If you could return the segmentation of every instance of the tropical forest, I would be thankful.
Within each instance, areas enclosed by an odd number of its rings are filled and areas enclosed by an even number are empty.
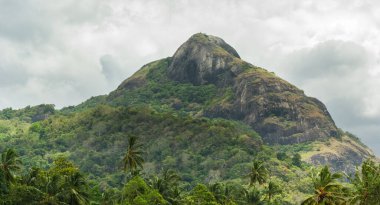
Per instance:
[[[109,94],[93,97],[78,105],[57,109],[51,103],[17,109],[7,108],[0,111],[0,204],[8,205],[119,205],[262,205],[266,204],[339,205],[380,205],[380,164],[373,152],[354,135],[337,127],[324,104],[317,99],[306,96],[303,91],[272,73],[242,60],[234,48],[218,37],[197,32],[180,46],[173,56],[146,64]]]

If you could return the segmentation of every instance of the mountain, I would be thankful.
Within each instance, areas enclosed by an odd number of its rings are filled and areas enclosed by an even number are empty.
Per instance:
[[[272,73],[264,69],[243,61],[235,50],[222,39],[214,36],[199,33],[194,35],[189,39],[177,50],[173,56],[147,64],[120,85],[117,89],[104,99],[105,102],[117,105],[126,105],[138,103],[150,103],[166,105],[173,109],[185,112],[197,117],[201,116],[209,118],[222,118],[240,121],[250,126],[254,130],[259,133],[265,143],[270,145],[281,144],[296,144],[306,142],[315,142],[316,147],[326,146],[320,151],[313,151],[314,155],[305,154],[304,160],[316,164],[330,164],[337,170],[352,171],[356,165],[361,163],[363,159],[374,156],[373,152],[355,138],[337,128],[324,104],[317,99],[306,96],[303,91]]]
[[[94,97],[78,105],[57,110],[51,105],[42,105],[18,110],[6,109],[0,112],[0,150],[13,146],[22,156],[27,166],[49,167],[52,161],[59,156],[66,156],[80,166],[81,170],[89,174],[90,179],[100,183],[99,187],[117,186],[123,178],[120,168],[129,136],[138,136],[139,141],[143,143],[145,154],[144,172],[148,174],[158,173],[161,169],[170,168],[178,170],[185,181],[193,185],[199,182],[210,182],[222,180],[244,181],[253,159],[259,158],[265,161],[271,169],[274,178],[282,183],[293,182],[287,193],[288,201],[299,201],[299,197],[310,191],[303,188],[310,164],[319,165],[329,164],[335,171],[344,171],[350,173],[367,158],[374,157],[373,153],[356,137],[337,128],[325,105],[317,99],[306,96],[303,91],[272,73],[242,60],[236,50],[219,37],[199,33],[194,35],[178,48],[173,56],[149,63],[119,85],[117,89],[108,95]],[[293,161],[300,154],[306,163],[302,165]]]
[[[211,86],[217,92],[208,97],[209,105],[201,105],[199,115],[212,118],[221,118],[239,120],[249,125],[262,136],[264,141],[270,144],[292,144],[302,142],[326,139],[330,137],[338,137],[339,133],[337,128],[326,108],[319,100],[305,96],[303,92],[294,86],[262,68],[257,67],[241,60],[237,52],[220,38],[203,34],[195,34],[178,49],[173,57],[158,62],[157,64],[167,62],[162,74],[166,81],[172,81],[182,84],[190,84],[190,86]],[[135,75],[128,79],[118,88],[117,92],[128,94],[128,89],[138,89],[148,85],[149,76],[141,73],[148,69],[151,73],[155,68],[151,65],[144,67]]]

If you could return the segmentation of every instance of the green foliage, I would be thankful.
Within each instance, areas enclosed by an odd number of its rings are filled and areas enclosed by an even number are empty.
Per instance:
[[[301,155],[298,153],[296,153],[292,158],[292,164],[295,166],[300,167],[302,166]]]
[[[273,201],[274,196],[278,195],[282,193],[282,189],[281,188],[278,184],[273,181],[270,181],[268,184],[268,185],[265,191],[266,196],[266,200],[267,199],[269,203]]]
[[[314,194],[301,203],[302,205],[306,205],[329,204],[342,204],[346,202],[345,194],[345,190],[343,186],[336,180],[342,178],[342,175],[338,173],[331,173],[326,165],[318,172],[312,172],[311,178],[313,182]]]
[[[105,104],[106,104],[107,95],[99,95],[101,96],[92,97],[89,99],[76,106],[71,106],[65,107],[58,111],[59,114],[68,115],[69,115],[75,112],[79,112],[88,109],[93,108],[100,105]]]
[[[151,205],[149,204],[163,205],[168,204],[159,193],[158,191],[153,189],[149,187],[141,177],[137,176],[136,176],[130,180],[125,186],[123,189],[122,193],[123,197],[122,202],[126,202],[127,204],[136,205]]]
[[[45,170],[34,168],[13,173],[14,178],[11,183],[5,176],[4,168],[15,163],[19,171],[22,167],[18,155],[11,149],[7,149],[3,153],[2,167],[0,173],[0,203],[7,204],[66,204],[83,205],[92,203],[111,204],[150,205],[150,204],[175,205],[183,204],[188,205],[194,204],[225,205],[276,204],[294,204],[285,199],[284,191],[291,188],[294,181],[284,184],[278,177],[272,177],[267,184],[268,170],[264,167],[271,163],[271,159],[264,164],[261,160],[255,160],[250,173],[251,178],[255,172],[253,179],[255,186],[248,188],[239,182],[219,182],[206,186],[202,184],[197,185],[188,192],[188,184],[182,180],[177,173],[171,170],[164,170],[161,175],[144,179],[140,176],[135,176],[127,181],[122,189],[109,188],[90,192],[88,185],[88,178],[80,172],[74,163],[63,157],[56,158],[49,169]],[[312,170],[311,177],[314,194],[305,200],[302,204],[377,204],[379,200],[380,177],[380,165],[368,160],[362,164],[362,169],[357,171],[355,177],[350,179],[351,185],[344,185],[339,181],[343,175],[330,172],[327,166],[318,171]]]
[[[287,154],[285,153],[287,152],[278,152],[276,155],[277,159],[282,161],[288,158]]]
[[[17,110],[13,110],[12,108],[7,108],[0,111],[0,119],[18,119],[22,121],[29,122],[34,122],[46,119],[49,116],[55,113],[56,112],[53,104],[42,104],[32,107],[28,106],[25,108]]]
[[[43,200],[43,192],[42,192],[35,187],[21,184],[17,184],[11,188],[9,194],[6,198],[6,200],[5,204],[9,203],[10,204],[20,205],[29,204],[37,204]]]
[[[224,183],[218,182],[217,183],[211,184],[208,187],[209,191],[214,195],[218,203],[223,204],[233,205],[236,204],[242,204],[246,203],[246,194],[247,190],[241,184],[234,182],[228,182]]]
[[[59,158],[55,159],[52,166],[49,170],[52,174],[57,175],[70,175],[75,173],[78,172],[78,168],[76,168],[74,164],[63,157],[57,157]]]
[[[137,144],[136,141],[137,141],[137,137],[135,136],[129,136],[128,141],[128,147],[125,155],[123,159],[124,166],[124,170],[126,171],[130,171],[133,174],[138,168],[138,167],[142,169],[144,160],[142,156],[143,155],[142,146],[141,144]]]
[[[248,177],[249,175],[250,181],[250,186],[252,186],[256,183],[262,184],[266,182],[269,173],[267,169],[264,165],[264,162],[259,160],[254,160],[250,171]]]
[[[244,199],[245,204],[250,205],[259,205],[263,204],[262,199],[262,193],[256,187],[252,187],[252,188],[245,190],[244,196],[245,200]]]
[[[6,184],[10,185],[8,184],[14,183],[15,179],[14,174],[14,172],[19,170],[20,168],[21,161],[19,160],[18,156],[14,150],[12,149],[7,149],[1,154],[0,169],[1,174]]]
[[[87,193],[87,183],[84,176],[79,171],[74,164],[62,158],[57,159],[49,170],[43,171],[37,168],[32,169],[23,176],[15,177],[12,170],[19,170],[21,167],[20,161],[17,154],[11,149],[3,151],[0,173],[0,187],[7,186],[0,193],[0,201],[4,204],[13,204],[17,205],[30,204],[67,204],[80,205],[89,204],[89,196]]]
[[[356,171],[355,177],[350,179],[353,186],[353,192],[349,203],[356,204],[365,205],[374,204],[378,204],[380,201],[380,164],[375,164],[372,160],[367,160],[362,164],[361,169]]]
[[[90,173],[92,178],[105,182],[112,187],[120,183],[120,179],[115,173],[122,168],[123,158],[128,148],[128,136],[139,136],[139,144],[144,143],[144,162],[149,165],[145,172],[156,173],[163,168],[174,168],[180,171],[181,175],[193,175],[189,182],[194,182],[194,179],[201,180],[207,177],[210,169],[220,172],[222,166],[231,167],[240,164],[247,169],[249,168],[244,165],[253,159],[254,154],[260,151],[262,144],[260,137],[251,129],[241,123],[220,119],[197,118],[171,111],[142,106],[117,108],[106,106],[100,106],[86,111],[66,116],[54,116],[47,120],[34,123],[19,136],[14,135],[9,139],[0,139],[0,145],[15,147],[23,156],[28,156],[24,162],[30,166],[40,166],[45,167],[58,156],[63,155],[80,165],[82,171]],[[245,172],[245,168],[237,173],[222,172],[221,178],[238,177]]]
[[[143,67],[142,70],[149,70],[144,78],[144,82],[147,83],[143,86],[132,89],[127,89],[117,90],[110,94],[107,103],[114,105],[133,105],[148,104],[156,106],[170,105],[174,108],[189,111],[195,110],[199,112],[202,107],[201,105],[208,105],[218,93],[216,86],[212,84],[195,86],[191,84],[181,83],[169,80],[166,75],[167,69],[171,59],[168,58],[154,62]],[[90,105],[80,105],[83,106],[92,106]]]
[[[173,170],[166,169],[164,169],[160,176],[153,176],[151,180],[150,181],[150,186],[159,192],[164,198],[166,200],[172,204],[179,204],[180,198],[179,187],[179,183],[181,179],[179,175],[174,171]]]
[[[193,188],[189,194],[189,195],[184,198],[183,203],[185,205],[195,205],[199,204],[206,205],[218,205],[218,204],[214,196],[211,192],[209,192],[206,186],[202,184],[199,184]]]

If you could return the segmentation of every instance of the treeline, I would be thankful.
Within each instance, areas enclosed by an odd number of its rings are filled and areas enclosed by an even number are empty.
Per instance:
[[[4,119],[6,120],[13,119],[17,119],[21,121],[28,122],[34,122],[38,121],[43,120],[56,113],[55,106],[52,104],[40,104],[42,105],[32,106],[34,107],[28,106],[26,107],[21,109],[15,110],[11,108],[7,108],[2,110],[0,110],[0,119]]]
[[[100,185],[90,184],[85,174],[81,173],[78,167],[65,158],[59,157],[52,164],[49,169],[31,168],[27,169],[23,167],[18,155],[14,150],[8,149],[2,152],[0,164],[0,204],[20,205],[29,204],[72,204],[76,205],[87,204],[102,204],[155,205],[231,205],[240,204],[244,205],[269,204],[289,204],[281,199],[283,190],[287,189],[289,185],[280,185],[270,177],[270,173],[265,162],[258,160],[253,161],[250,171],[241,177],[249,179],[247,184],[232,181],[201,184],[191,187],[184,183],[179,174],[173,170],[165,169],[157,176],[148,176],[143,173],[144,157],[143,146],[136,137],[130,135],[123,160],[124,177],[120,178],[120,188],[104,188]],[[303,200],[302,204],[306,205],[321,204],[327,205],[340,204],[346,204],[373,205],[380,204],[380,165],[370,160],[366,160],[353,176],[349,176],[339,173],[332,173],[327,166],[320,169],[313,168],[310,172],[311,184],[309,185],[313,192]]]
[[[38,168],[22,169],[21,161],[15,151],[11,149],[7,149],[1,154],[0,171],[0,204],[13,205],[40,204],[89,204],[91,196],[86,181],[85,177],[74,164],[64,158],[58,158],[54,161],[52,166],[47,170],[43,170]]]

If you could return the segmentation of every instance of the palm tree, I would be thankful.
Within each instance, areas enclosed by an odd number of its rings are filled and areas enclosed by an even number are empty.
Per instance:
[[[208,187],[209,190],[214,196],[219,203],[221,203],[225,201],[227,197],[225,195],[225,185],[223,183],[217,182],[218,183],[209,184]]]
[[[271,180],[268,184],[268,186],[266,190],[266,191],[268,202],[271,202],[273,197],[274,196],[282,193],[282,191],[279,185],[275,183],[272,181]]]
[[[40,191],[44,191],[44,195],[42,201],[39,203],[49,205],[65,205],[69,204],[74,205],[84,205],[89,204],[88,195],[86,191],[86,182],[83,176],[80,172],[75,172],[69,175],[64,175],[44,173],[43,181],[44,187],[41,187]]]
[[[20,169],[21,163],[20,159],[18,157],[17,153],[12,149],[6,149],[1,155],[0,170],[6,183],[13,183],[14,181],[14,172]]]
[[[346,201],[343,192],[344,188],[337,180],[343,176],[338,173],[332,174],[329,170],[328,166],[324,166],[320,172],[316,173],[312,171],[312,176],[311,176],[313,184],[314,191],[314,195],[311,196],[301,203],[304,205],[319,205],[317,204],[329,205],[344,204]]]
[[[35,167],[31,167],[29,172],[25,175],[24,175],[22,179],[22,183],[29,186],[36,186],[34,187],[38,186],[36,184],[37,179],[38,181],[38,176],[40,173],[40,169]]]
[[[262,196],[259,190],[258,190],[254,187],[249,189],[244,190],[244,192],[245,204],[250,205],[259,205],[263,204],[262,199],[261,201]]]
[[[264,165],[263,161],[258,160],[254,160],[253,162],[253,166],[252,166],[249,174],[248,175],[250,178],[250,186],[253,186],[257,181],[260,185],[264,183],[265,183],[267,178],[268,178],[268,171]]]
[[[355,174],[355,178],[350,179],[352,184],[354,185],[354,189],[353,194],[350,200],[350,204],[358,204],[362,205],[371,204],[380,204],[380,166],[376,166],[374,162],[370,160],[366,160],[368,161],[363,162],[362,166],[361,171],[357,170]]]
[[[64,194],[63,183],[64,183],[61,176],[59,175],[48,175],[50,174],[45,172],[44,175],[43,179],[44,183],[44,187],[39,190],[44,190],[44,196],[41,202],[41,204],[58,205],[63,204],[62,199]]]
[[[68,200],[69,204],[74,205],[81,205],[88,204],[89,202],[88,197],[89,197],[87,193],[85,192],[86,186],[86,182],[83,176],[80,172],[76,172],[66,177],[65,178],[65,187]]]
[[[219,204],[225,205],[240,204],[245,204],[246,200],[246,190],[244,187],[237,183],[232,182],[224,183],[216,182],[218,183],[210,184],[208,186],[209,191],[213,194]]]
[[[178,182],[179,184],[180,179],[179,175],[174,171],[172,170],[166,169],[162,171],[161,177],[159,177],[155,176],[151,182],[151,184],[152,188],[156,189],[164,198],[166,200],[172,203],[173,204],[178,199],[179,195]]]
[[[144,160],[141,155],[143,154],[142,148],[142,144],[137,144],[137,137],[135,136],[130,136],[128,139],[128,146],[127,151],[123,159],[124,166],[124,170],[127,172],[128,171],[133,174],[138,168],[139,166],[142,170],[143,167],[142,162],[143,164]]]

